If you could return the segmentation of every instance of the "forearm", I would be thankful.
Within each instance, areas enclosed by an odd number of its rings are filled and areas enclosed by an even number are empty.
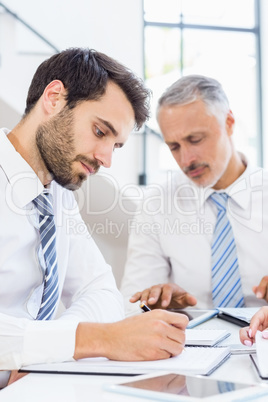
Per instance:
[[[107,357],[107,343],[109,335],[107,325],[103,324],[89,323],[84,322],[79,324],[76,331],[76,339],[75,344],[74,359],[78,359],[90,357],[101,357],[99,356]]]

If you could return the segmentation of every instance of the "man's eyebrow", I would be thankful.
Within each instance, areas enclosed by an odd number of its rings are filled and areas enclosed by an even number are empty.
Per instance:
[[[180,142],[191,140],[192,138],[199,135],[204,136],[204,132],[200,131],[195,131],[197,132],[193,132],[184,137],[180,139]],[[168,146],[173,145],[179,144],[179,142],[175,141],[165,141],[165,142]]]
[[[165,143],[169,146],[176,145],[179,143],[175,141],[165,141]]]
[[[115,137],[118,136],[118,133],[110,122],[102,119],[101,118],[97,118],[105,125],[106,125],[107,128],[112,132]]]

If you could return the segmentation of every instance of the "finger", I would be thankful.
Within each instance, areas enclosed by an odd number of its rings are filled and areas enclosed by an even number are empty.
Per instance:
[[[183,288],[176,287],[174,291],[174,286],[170,284],[167,284],[162,286],[162,297],[161,295],[162,304],[161,302],[162,307],[167,308],[171,303],[175,293],[176,291],[176,295],[175,298],[177,307],[182,308],[189,306],[193,306],[197,303],[197,299],[192,295],[186,292]]]
[[[145,305],[149,304],[148,300],[150,292],[150,288],[148,289],[146,289],[141,292],[140,300],[141,302],[147,304]]]
[[[184,330],[187,326],[189,322],[189,319],[185,314],[175,313],[167,311],[165,311],[165,310],[161,312],[166,314],[163,317],[164,320],[169,324],[177,328]]]
[[[189,306],[193,306],[197,304],[197,299],[192,295],[188,293],[186,295],[186,300]]]
[[[268,284],[267,284],[265,293],[263,297],[263,299],[267,301],[268,303]]]
[[[260,299],[265,298],[267,292],[268,280],[268,276],[264,276],[266,277],[263,277],[259,285],[252,288],[256,290],[253,290],[256,296],[256,297]]]
[[[258,299],[263,299],[265,295],[266,291],[265,287],[258,285],[260,286],[257,286],[255,290],[255,294]]]
[[[190,306],[192,306],[196,305],[197,301],[197,299],[192,295],[188,293],[185,293],[180,299],[180,307],[183,308]]]
[[[170,305],[172,297],[173,292],[172,288],[168,285],[164,285],[162,289],[161,302],[161,306],[164,308],[168,307]]]
[[[160,285],[156,285],[158,286],[153,286],[149,289],[148,300],[148,304],[152,305],[156,304],[160,297],[162,292],[162,286]]]
[[[156,360],[167,359],[171,357],[172,357],[172,355],[169,351],[170,348],[168,344],[167,339],[163,338],[160,336],[157,342],[151,342],[147,347],[143,361],[144,360]]]
[[[183,348],[185,345],[185,340],[186,338],[184,328],[183,329],[176,327],[178,326],[172,325],[170,325],[168,331],[169,329],[168,338],[170,339],[176,342],[177,342],[182,345]]]
[[[167,341],[162,343],[163,347],[166,350],[173,356],[179,355],[183,350],[185,345],[185,332],[180,329],[179,329],[174,326],[170,326],[168,330]]]
[[[140,300],[141,294],[141,292],[137,292],[128,300],[132,303],[133,303],[139,300]]]
[[[247,346],[252,346],[253,342],[250,336],[249,335],[249,327],[244,327],[246,328],[242,328],[239,333],[240,337],[240,339],[241,343]]]
[[[150,314],[150,318],[153,318],[159,320],[163,323],[173,326],[184,331],[186,328],[189,322],[189,318],[184,314],[176,313],[165,310],[160,309],[156,309],[149,312],[145,314]]]
[[[264,339],[268,339],[268,329],[267,327],[264,331],[263,329],[262,336]]]
[[[162,342],[162,346],[165,351],[169,354],[169,358],[170,357],[176,356],[182,353],[184,349],[184,344],[183,342],[181,343],[172,339],[168,338],[167,338],[163,341]]]
[[[160,359],[167,358],[180,354],[184,347],[185,341],[185,334],[184,330],[177,328],[169,323],[174,322],[173,315],[175,316],[177,322],[177,314],[168,312],[164,310],[154,310],[145,314],[150,320],[150,327],[155,335],[152,337],[150,337],[150,341],[148,349],[148,353],[150,354],[150,360]],[[186,317],[182,317],[183,321]]]
[[[266,328],[268,321],[268,307],[262,307],[252,318],[250,323],[250,327],[251,333],[249,334],[253,337],[251,338],[255,338],[255,337],[257,330],[262,330],[265,328]]]
[[[185,293],[176,298],[176,303],[178,308],[184,308],[189,306],[193,306],[197,303],[197,299],[192,295],[189,294],[189,293]]]
[[[145,303],[146,305],[148,301],[148,297],[150,289],[146,289],[141,292],[138,292],[133,295],[130,299],[130,302],[134,303],[135,302],[139,300]]]

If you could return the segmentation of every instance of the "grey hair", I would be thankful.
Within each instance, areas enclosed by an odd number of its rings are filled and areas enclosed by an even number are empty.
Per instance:
[[[201,99],[207,107],[208,112],[216,117],[220,123],[223,123],[230,109],[228,99],[220,83],[215,79],[200,75],[189,75],[181,78],[167,88],[158,101],[157,114],[162,106],[187,105]]]

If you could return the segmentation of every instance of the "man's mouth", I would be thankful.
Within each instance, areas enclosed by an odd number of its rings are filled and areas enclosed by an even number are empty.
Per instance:
[[[198,177],[202,175],[203,174],[206,167],[204,166],[198,168],[197,169],[191,170],[188,173],[189,176],[194,177]]]
[[[88,175],[93,175],[93,174],[97,173],[98,169],[95,169],[91,166],[84,163],[85,162],[80,161],[80,162],[87,174]]]
[[[197,178],[201,176],[204,172],[205,170],[208,166],[206,164],[202,164],[200,165],[195,165],[189,166],[189,167],[184,169],[184,173],[188,175],[189,177],[193,178]]]

